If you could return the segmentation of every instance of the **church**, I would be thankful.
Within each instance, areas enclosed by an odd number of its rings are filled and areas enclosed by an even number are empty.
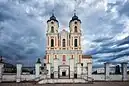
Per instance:
[[[47,75],[47,78],[63,78],[67,79],[76,78],[81,78],[85,76],[87,77],[85,78],[92,77],[92,57],[89,55],[83,55],[82,53],[81,38],[82,34],[81,27],[81,21],[76,14],[75,12],[72,18],[69,22],[69,31],[66,31],[64,28],[63,30],[59,32],[59,22],[55,16],[54,13],[47,22],[46,43],[46,54],[44,60],[44,67],[45,65],[48,72]]]

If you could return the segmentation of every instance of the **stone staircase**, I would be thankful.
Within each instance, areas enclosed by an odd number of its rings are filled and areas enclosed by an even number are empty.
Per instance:
[[[48,79],[44,78],[39,80],[39,81],[36,82],[39,84],[52,84],[55,83],[56,84],[67,83],[65,84],[70,83],[88,83],[92,84],[93,83],[93,79],[90,77],[85,77],[76,79],[75,78],[73,79],[67,79],[69,78],[65,79],[66,78],[60,79]]]
[[[83,83],[81,84],[86,83],[91,83],[89,84],[93,83],[93,78],[86,76],[86,75],[80,78],[75,78],[71,79],[67,78],[58,78],[56,79],[46,78],[45,74],[44,76],[40,76],[34,79],[36,80],[33,80],[37,82],[37,84],[53,84],[53,83],[57,84],[66,83],[66,84],[69,83]]]
[[[39,79],[38,84],[50,84],[57,83],[55,84],[67,83],[65,84],[70,83],[88,83],[88,81],[83,79],[43,79],[45,80],[40,80]]]

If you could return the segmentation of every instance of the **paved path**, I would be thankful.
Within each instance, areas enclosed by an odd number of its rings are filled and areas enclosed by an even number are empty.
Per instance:
[[[95,82],[92,84],[48,84],[40,85],[32,83],[24,82],[26,83],[0,83],[0,86],[129,86],[129,81],[127,82]]]

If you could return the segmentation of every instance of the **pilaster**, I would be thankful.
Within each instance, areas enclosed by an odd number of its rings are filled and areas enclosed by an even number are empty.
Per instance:
[[[54,60],[54,78],[58,78],[58,59],[56,57]]]
[[[2,81],[3,69],[4,65],[1,61],[0,66],[0,82],[2,82]]]
[[[35,75],[36,79],[38,76],[39,78],[40,72],[41,63],[36,63],[35,66]]]
[[[16,78],[16,82],[20,82],[21,80],[22,67],[22,64],[18,64],[16,65],[17,71]]]
[[[110,80],[110,63],[106,63],[104,64],[105,66],[105,79],[106,81]]]
[[[127,63],[121,63],[122,73],[122,80],[125,81],[127,80]]]
[[[74,59],[72,58],[70,58],[70,64],[69,62],[70,66],[70,78],[74,78]]]

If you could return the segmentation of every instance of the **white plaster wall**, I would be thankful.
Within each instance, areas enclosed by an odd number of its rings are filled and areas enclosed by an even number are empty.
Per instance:
[[[105,75],[104,74],[102,75],[97,75],[93,74],[92,76],[94,80],[105,80]]]
[[[104,68],[97,68],[96,71],[97,69],[97,73],[104,73],[105,72]]]
[[[122,75],[110,75],[110,79],[108,80],[122,80]]]
[[[87,67],[87,63],[92,63],[92,59],[82,59],[83,66],[86,67]]]
[[[16,75],[3,75],[2,77],[2,81],[16,81]],[[35,79],[35,75],[21,75],[20,79],[22,80],[20,81],[31,81]]]
[[[110,75],[109,78],[109,80],[113,81],[118,80],[122,80],[122,75]],[[97,75],[93,74],[92,76],[94,80],[105,80],[105,75],[104,74],[102,75]],[[128,76],[128,81],[129,79],[129,74]]]
[[[2,77],[2,81],[16,81],[16,75],[12,75],[14,74],[10,75],[3,75]],[[21,81],[26,81],[24,80],[28,81],[31,81],[35,79],[35,75],[21,75]],[[104,75],[99,75],[93,74],[92,76],[94,80],[98,80],[103,81],[105,80],[105,75],[103,74]],[[116,80],[122,80],[122,75],[110,75],[109,80],[113,81]],[[127,77],[128,81],[129,79],[129,74]],[[41,76],[41,75],[40,74],[40,76]]]
[[[3,75],[2,77],[2,81],[16,81],[16,75]]]
[[[35,75],[21,75],[21,81],[30,81],[35,79]]]

